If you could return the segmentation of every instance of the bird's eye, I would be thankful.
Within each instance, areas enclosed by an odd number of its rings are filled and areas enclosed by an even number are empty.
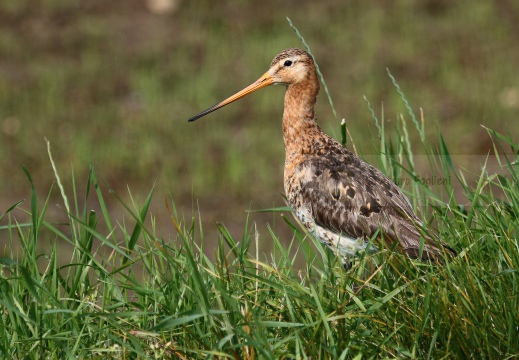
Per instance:
[[[288,67],[292,65],[292,61],[291,60],[287,60],[284,62],[284,66]]]

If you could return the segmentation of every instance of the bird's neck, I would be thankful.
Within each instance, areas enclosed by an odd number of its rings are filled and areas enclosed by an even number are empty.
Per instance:
[[[315,106],[319,91],[319,84],[315,75],[304,82],[289,85],[286,92],[284,100],[283,131],[285,147],[287,159],[297,154],[305,143],[311,140],[313,131],[320,131],[315,120]]]

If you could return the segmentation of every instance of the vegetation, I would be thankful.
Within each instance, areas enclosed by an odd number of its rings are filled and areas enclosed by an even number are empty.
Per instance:
[[[275,245],[271,256],[259,257],[259,236],[254,225],[245,218],[242,238],[234,238],[223,225],[218,225],[219,236],[213,260],[206,253],[203,228],[196,212],[187,217],[178,214],[171,199],[167,199],[167,207],[176,235],[169,237],[160,236],[153,219],[147,221],[153,188],[142,205],[120,203],[130,217],[117,225],[108,211],[102,188],[109,185],[100,183],[92,166],[86,183],[79,185],[72,174],[72,200],[68,199],[57,172],[56,180],[68,218],[67,223],[52,223],[46,219],[51,191],[43,201],[39,200],[28,171],[24,169],[32,188],[28,223],[18,223],[10,213],[22,204],[15,203],[2,216],[8,218],[8,225],[0,229],[8,234],[9,243],[20,242],[24,250],[17,261],[13,252],[0,260],[0,350],[5,358],[85,358],[90,357],[129,358],[336,359],[395,357],[402,358],[516,358],[519,354],[519,284],[517,270],[519,266],[519,195],[518,144],[508,137],[491,130],[496,152],[507,146],[517,155],[499,157],[507,175],[489,174],[483,166],[476,189],[472,189],[454,168],[446,145],[440,136],[440,155],[436,155],[424,144],[431,167],[448,181],[441,182],[442,193],[452,194],[454,181],[462,185],[471,206],[464,207],[450,196],[444,201],[414,172],[412,147],[408,140],[406,126],[403,121],[396,130],[402,134],[394,145],[381,134],[380,166],[390,175],[400,179],[405,174],[413,179],[410,196],[417,207],[432,209],[427,223],[435,222],[440,234],[460,253],[457,257],[439,266],[413,261],[393,249],[383,248],[373,255],[361,254],[350,269],[345,270],[330,251],[324,248],[290,219],[284,218],[294,234],[288,249],[272,229],[269,239]],[[70,262],[61,262],[59,240],[74,247]],[[45,254],[37,253],[37,244],[53,238]],[[307,264],[303,269],[295,267],[296,257],[303,257]],[[99,213],[87,210],[95,199]],[[78,197],[78,187],[85,187],[85,198]],[[196,232],[202,240],[199,246],[195,241]]]

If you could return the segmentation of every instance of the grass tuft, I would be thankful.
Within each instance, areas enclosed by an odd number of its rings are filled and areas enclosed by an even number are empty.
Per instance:
[[[158,236],[147,211],[153,188],[141,208],[121,203],[128,216],[124,223],[111,218],[104,205],[106,200],[93,167],[84,183],[86,196],[83,200],[74,192],[66,221],[58,223],[47,220],[48,194],[41,203],[25,168],[33,192],[28,212],[18,202],[3,212],[9,223],[1,229],[11,243],[20,242],[24,251],[17,256],[8,252],[0,260],[0,350],[4,357],[31,358],[139,357],[278,359],[399,357],[406,358],[512,358],[519,355],[518,322],[519,208],[519,196],[517,158],[503,157],[504,175],[488,174],[484,168],[474,190],[464,183],[467,198],[472,202],[465,209],[451,197],[445,203],[417,180],[422,205],[431,205],[430,223],[435,222],[442,236],[460,252],[450,263],[437,267],[411,260],[390,249],[359,257],[348,271],[344,269],[332,253],[304,233],[299,225],[284,217],[295,235],[287,249],[272,229],[263,241],[272,241],[275,249],[269,258],[258,258],[258,233],[246,218],[242,237],[236,240],[222,224],[213,259],[203,252],[203,244],[195,245],[195,234],[202,231],[198,214],[194,211],[188,219],[178,215],[172,199],[166,199],[172,225],[167,238]],[[442,152],[430,162],[459,181],[464,181],[451,167],[447,146],[443,143]],[[496,149],[510,145],[516,155],[518,147],[512,139],[491,130]],[[29,214],[29,222],[17,223],[15,215],[18,210]],[[68,262],[60,261],[66,244],[74,249]],[[294,267],[298,256],[305,258],[306,266],[302,269]],[[412,172],[400,165],[401,172]]]

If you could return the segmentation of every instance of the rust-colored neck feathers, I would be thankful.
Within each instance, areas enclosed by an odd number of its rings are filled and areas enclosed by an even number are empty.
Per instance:
[[[313,134],[313,129],[319,129],[316,123],[315,110],[315,106],[320,88],[313,60],[310,58],[306,61],[307,73],[303,80],[288,85],[284,100],[283,129],[285,147],[287,158],[291,157],[301,149],[303,143],[310,140],[309,135]]]

